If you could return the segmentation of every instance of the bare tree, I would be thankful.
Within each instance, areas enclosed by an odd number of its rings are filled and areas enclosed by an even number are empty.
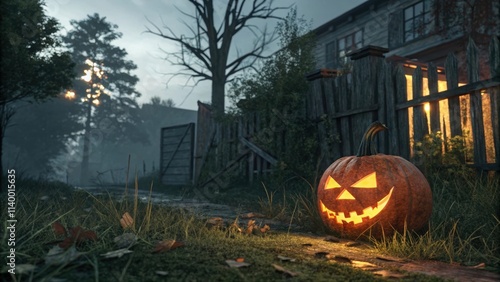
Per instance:
[[[270,57],[263,54],[266,48],[275,38],[274,33],[269,33],[266,26],[261,30],[251,22],[255,20],[282,19],[274,14],[278,11],[287,7],[274,7],[272,0],[228,0],[223,16],[218,22],[218,9],[214,7],[214,0],[188,0],[194,9],[195,13],[188,13],[177,8],[182,14],[195,22],[194,26],[184,23],[191,33],[190,35],[177,35],[169,26],[163,25],[166,32],[149,20],[152,28],[147,27],[147,32],[180,44],[180,50],[173,54],[168,54],[167,60],[174,65],[181,66],[183,70],[171,76],[182,75],[190,76],[188,81],[192,79],[196,85],[201,81],[212,80],[212,106],[218,112],[224,113],[225,101],[225,85],[235,74],[253,66],[258,59]],[[251,50],[243,52],[237,49],[235,58],[231,58],[230,53],[234,37],[245,29],[252,33],[255,39]]]

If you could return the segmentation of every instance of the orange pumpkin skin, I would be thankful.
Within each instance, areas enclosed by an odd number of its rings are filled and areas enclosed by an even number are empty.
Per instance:
[[[379,238],[383,236],[390,236],[394,231],[403,232],[405,227],[409,230],[418,230],[426,226],[432,211],[432,193],[428,182],[420,170],[410,162],[398,156],[379,154],[358,154],[358,156],[349,156],[338,159],[327,168],[320,181],[317,192],[318,209],[322,219],[327,228],[349,238],[356,238],[363,234]],[[369,132],[375,123],[367,131],[363,140],[360,150],[364,142],[372,142],[373,136],[383,128]]]

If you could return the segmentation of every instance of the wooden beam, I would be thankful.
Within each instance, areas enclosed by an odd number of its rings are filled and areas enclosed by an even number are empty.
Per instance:
[[[264,151],[256,145],[247,139],[243,137],[239,137],[240,142],[244,144],[246,146],[252,151],[267,161],[273,165],[276,165],[278,161],[273,157]]]
[[[457,96],[466,95],[472,92],[490,88],[500,86],[500,76],[498,76],[493,78],[485,80],[475,82],[452,89],[429,95],[413,99],[409,101],[396,104],[396,110],[400,110],[420,105],[427,102],[432,102],[441,100]]]
[[[207,180],[200,185],[199,186],[199,187],[203,187],[210,182],[218,177],[226,171],[236,164],[251,151],[247,149],[248,150],[243,151],[238,157],[230,162],[221,170],[220,171],[213,175]]]

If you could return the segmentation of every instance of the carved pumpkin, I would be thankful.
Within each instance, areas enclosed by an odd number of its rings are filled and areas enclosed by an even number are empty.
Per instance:
[[[320,181],[317,192],[318,209],[323,221],[330,230],[338,232],[345,237],[356,238],[362,234],[371,235],[376,238],[393,234],[394,231],[403,232],[405,227],[409,230],[419,230],[427,224],[432,210],[432,194],[427,180],[417,167],[403,158],[393,155],[377,154],[373,141],[374,136],[379,132],[388,128],[380,122],[373,122],[365,133],[356,156],[349,156],[338,159],[327,168]]]

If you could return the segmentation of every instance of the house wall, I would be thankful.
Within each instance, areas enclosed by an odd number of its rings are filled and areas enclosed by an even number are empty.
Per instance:
[[[315,29],[317,44],[314,52],[317,68],[326,68],[342,69],[342,64],[332,65],[327,62],[326,53],[328,43],[334,42],[334,50],[336,54],[338,40],[359,30],[363,30],[363,37],[362,46],[372,45],[387,48],[389,52],[384,55],[388,58],[395,55],[424,62],[432,62],[442,63],[450,51],[464,50],[465,42],[456,42],[462,35],[457,27],[450,27],[447,35],[438,34],[434,28],[429,34],[407,42],[403,42],[403,9],[423,0],[368,0],[368,1]],[[500,2],[494,1],[493,13],[499,20],[493,34],[500,35]],[[439,25],[433,17],[431,25]]]

